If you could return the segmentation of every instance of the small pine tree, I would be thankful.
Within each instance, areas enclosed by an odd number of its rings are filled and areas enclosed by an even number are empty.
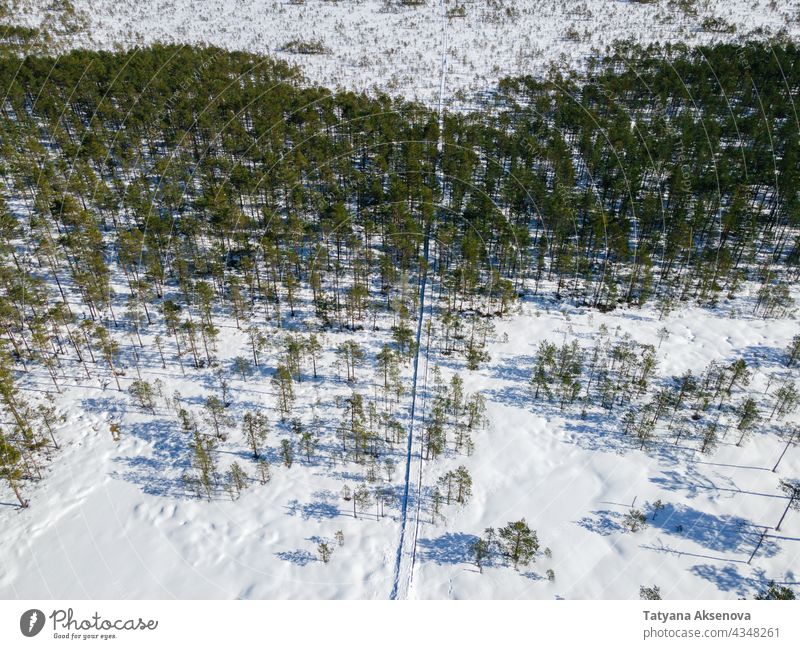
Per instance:
[[[748,397],[740,406],[737,413],[739,418],[737,429],[740,433],[740,436],[736,446],[741,446],[751,434],[755,425],[759,418],[759,414],[756,401],[752,397]]]
[[[356,512],[359,510],[364,511],[370,507],[372,503],[372,496],[369,489],[366,485],[360,485],[355,488],[353,495],[354,511],[354,516],[357,517]]]
[[[644,586],[640,586],[639,597],[643,600],[661,600],[660,587],[653,585],[655,586],[650,587]]]
[[[213,439],[203,435],[195,429],[193,441],[191,445],[193,453],[193,465],[197,473],[197,478],[201,487],[203,492],[210,502],[217,480],[217,476],[216,465],[213,454],[214,448],[214,443]]]
[[[658,513],[666,507],[659,498],[652,505],[652,520],[655,520]]]
[[[21,459],[21,454],[18,448],[6,439],[4,435],[0,431],[0,479],[4,480],[14,492],[22,508],[28,508],[29,502],[22,495],[19,484],[23,476],[23,471],[20,463]]]
[[[706,427],[703,434],[700,451],[705,454],[710,454],[716,449],[718,442],[717,426],[716,422],[710,422]]]
[[[278,397],[278,407],[281,417],[284,421],[290,413],[294,398],[293,381],[291,371],[284,365],[280,365],[276,369],[271,381],[271,383],[275,389]]]
[[[136,379],[132,381],[129,391],[137,404],[143,409],[155,414],[155,394],[152,386],[147,380]]]
[[[333,547],[329,546],[327,542],[319,542],[317,549],[319,557],[322,562],[327,564],[330,560],[333,552]]]
[[[795,592],[790,588],[786,586],[779,586],[774,580],[770,580],[765,588],[760,591],[755,597],[756,600],[793,600],[797,599]]]
[[[281,439],[281,454],[284,464],[287,468],[291,468],[294,459],[292,443],[289,439]]]
[[[246,412],[243,417],[242,428],[243,435],[248,446],[251,449],[254,459],[258,460],[260,456],[259,448],[266,442],[268,431],[268,420],[261,412]]]
[[[248,487],[248,482],[249,478],[247,474],[238,463],[234,462],[231,466],[227,474],[229,489],[232,499],[238,498],[242,491]]]
[[[217,397],[212,395],[206,398],[204,408],[209,417],[210,422],[214,431],[215,436],[223,441],[227,437],[224,432],[224,428],[233,425],[234,421],[226,412],[225,403]]]
[[[238,356],[233,359],[233,368],[234,372],[240,375],[242,381],[246,381],[247,377],[251,374],[252,370],[251,365],[248,359],[242,356]]]
[[[787,366],[792,367],[800,361],[800,334],[794,336],[786,351],[787,357]]]
[[[265,460],[261,459],[256,464],[256,470],[260,484],[263,485],[267,484],[271,479],[271,475],[269,463]]]
[[[489,556],[489,549],[487,541],[482,538],[478,538],[472,545],[472,551],[475,563],[481,573],[483,573],[484,564]]]
[[[467,469],[463,465],[458,467],[454,473],[454,478],[456,493],[455,501],[463,505],[467,503],[472,494],[472,479]]]
[[[534,558],[539,548],[539,544],[536,532],[531,530],[524,519],[514,522],[510,522],[504,527],[499,529],[498,532],[505,556],[510,559],[515,569],[520,565],[528,565]]]
[[[625,527],[634,533],[646,527],[647,523],[647,519],[645,515],[641,510],[635,509],[630,509],[623,519]]]

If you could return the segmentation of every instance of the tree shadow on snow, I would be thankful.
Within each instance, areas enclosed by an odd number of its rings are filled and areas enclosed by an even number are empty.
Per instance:
[[[577,524],[591,532],[604,536],[623,532],[625,529],[619,521],[621,521],[623,514],[609,510],[599,510],[590,513],[590,516],[587,516],[578,521]]]
[[[724,553],[734,553],[746,556],[754,549],[760,535],[760,530],[749,521],[738,516],[726,515],[719,516],[706,513],[684,505],[666,504],[655,520],[649,519],[648,524],[668,534],[689,540],[709,550]],[[779,552],[779,545],[765,538],[759,550],[759,556],[773,556]]]
[[[338,507],[322,500],[306,503],[300,503],[298,500],[294,499],[289,501],[286,507],[289,516],[299,516],[304,520],[308,520],[312,519],[317,520],[330,519],[338,517],[341,513]]]
[[[712,491],[720,495],[730,494],[731,498],[739,494],[778,499],[786,499],[785,495],[778,493],[773,494],[749,491],[738,488],[732,477],[717,476],[720,480],[724,480],[728,486],[720,486],[709,478],[701,474],[691,465],[687,465],[684,471],[668,470],[662,472],[662,476],[650,478],[651,482],[666,490],[673,491],[686,491],[689,498],[694,498],[701,494]]]
[[[299,566],[305,566],[312,562],[317,561],[317,558],[307,550],[295,550],[291,551],[276,552],[276,555],[282,560],[287,561]]]
[[[117,456],[111,460],[121,467],[121,471],[110,473],[112,478],[125,480],[137,485],[146,493],[150,495],[177,497],[189,497],[186,493],[181,476],[191,465],[189,455],[190,451],[186,440],[170,431],[174,428],[172,422],[161,420],[155,420],[144,422],[138,422],[127,427],[124,432],[125,437],[135,437],[147,443],[153,452],[149,455]]]
[[[708,564],[699,564],[691,567],[690,572],[697,576],[714,584],[720,591],[727,592],[733,592],[738,598],[745,598],[752,594],[757,588],[761,580],[755,579],[741,575],[737,566],[727,564],[721,567]]]
[[[419,539],[417,544],[421,549],[421,559],[439,564],[450,564],[471,563],[473,559],[472,545],[478,540],[478,536],[462,533],[447,533],[435,539]]]

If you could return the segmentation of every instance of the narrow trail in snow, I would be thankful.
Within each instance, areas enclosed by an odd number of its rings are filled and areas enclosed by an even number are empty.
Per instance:
[[[411,472],[412,468],[418,376],[423,324],[425,317],[425,298],[429,261],[430,233],[431,223],[425,225],[422,269],[419,282],[419,309],[416,333],[416,346],[414,355],[410,417],[407,442],[403,495],[401,509],[401,522],[400,537],[397,549],[392,590],[390,595],[390,599],[406,599],[412,584],[416,557],[417,538],[419,529],[419,515],[421,510],[422,468],[423,459],[421,445],[419,452],[416,479],[415,505],[412,509],[414,519],[411,535],[407,536],[410,490],[412,481]],[[439,100],[438,104],[439,132],[437,151],[440,163],[437,169],[437,181],[441,189],[444,183],[441,174],[441,157],[443,149],[444,109],[444,98],[447,61],[447,31],[448,23],[445,2],[440,0],[442,27],[442,43]],[[430,336],[428,332],[425,349],[425,378],[423,391],[427,390],[427,378]],[[423,422],[425,404],[423,399]]]

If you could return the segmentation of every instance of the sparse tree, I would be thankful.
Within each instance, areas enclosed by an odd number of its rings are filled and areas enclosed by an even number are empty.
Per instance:
[[[327,564],[330,560],[333,552],[333,547],[329,546],[327,542],[320,542],[318,545],[317,550],[319,557],[322,562]]]
[[[283,420],[290,414],[294,398],[293,382],[291,373],[285,365],[279,365],[276,369],[271,381],[273,387],[276,391],[278,398],[278,408]]]
[[[661,600],[660,587],[654,585],[653,587],[645,586],[640,586],[639,597],[643,600]]]
[[[22,457],[18,448],[13,444],[0,431],[0,476],[9,486],[13,490],[21,508],[27,508],[30,502],[22,496],[20,487],[20,483],[24,474],[21,462]]]
[[[630,531],[634,533],[646,527],[647,525],[647,519],[644,513],[640,510],[633,508],[624,515],[623,522],[624,526]]]
[[[504,527],[499,529],[498,532],[505,556],[512,562],[514,568],[517,569],[519,565],[527,565],[533,560],[539,548],[539,542],[535,531],[531,530],[524,519],[514,522],[510,522]]]
[[[248,446],[251,449],[254,459],[258,460],[260,456],[259,448],[266,442],[268,431],[268,420],[262,413],[248,411],[243,415],[242,429],[243,435]]]
[[[291,468],[294,458],[292,443],[289,439],[281,439],[281,454],[284,464],[287,468]]]
[[[796,479],[786,479],[780,481],[780,489],[788,496],[788,501],[785,509],[778,523],[775,527],[776,531],[780,531],[780,527],[783,522],[786,515],[790,509],[800,510],[800,480]]]

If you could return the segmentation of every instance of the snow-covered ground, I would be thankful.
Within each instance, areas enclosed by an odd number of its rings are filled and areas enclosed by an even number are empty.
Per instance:
[[[741,448],[728,437],[712,455],[700,455],[695,440],[675,445],[663,435],[645,452],[621,433],[621,412],[564,410],[534,400],[528,383],[538,342],[575,338],[588,348],[603,323],[616,338],[628,333],[637,342],[658,345],[657,331],[665,326],[671,334],[657,349],[660,378],[692,370],[698,375],[710,360],[730,362],[743,355],[756,370],[750,392],[764,394],[770,375],[782,375],[781,353],[797,330],[797,319],[754,319],[747,292],[717,311],[688,306],[661,319],[650,309],[620,310],[605,314],[529,298],[512,315],[497,321],[488,364],[470,372],[456,356],[420,358],[424,386],[435,364],[447,379],[456,370],[464,379],[466,392],[485,395],[489,424],[475,436],[475,452],[422,463],[422,486],[430,487],[443,472],[464,463],[472,473],[474,497],[465,507],[450,505],[435,523],[425,507],[412,523],[418,530],[411,598],[637,598],[640,585],[659,585],[665,598],[733,598],[753,595],[769,579],[796,585],[800,542],[800,514],[790,511],[780,533],[772,530],[751,564],[746,564],[764,526],[774,527],[786,504],[777,478],[800,476],[800,450],[791,447],[776,475],[770,470],[783,447],[774,422]],[[292,468],[282,467],[278,445],[291,432],[279,425],[271,379],[281,348],[264,353],[263,365],[246,381],[229,372],[236,423],[219,453],[222,470],[235,461],[256,474],[237,426],[245,410],[267,411],[272,427],[266,450],[273,478],[263,486],[256,481],[234,502],[221,492],[210,502],[189,497],[179,479],[189,466],[188,441],[170,405],[160,398],[155,416],[142,412],[97,363],[88,381],[77,363],[64,368],[63,394],[55,395],[48,375],[41,369],[23,383],[23,396],[33,401],[53,401],[66,420],[55,432],[61,444],[37,485],[25,485],[31,508],[16,510],[10,490],[0,489],[0,597],[27,598],[386,598],[392,590],[400,524],[399,498],[379,518],[373,508],[354,517],[340,490],[363,481],[363,467],[337,457],[336,429],[343,412],[337,400],[351,395],[352,387],[338,377],[332,351],[339,342],[354,338],[366,348],[369,361],[359,372],[359,391],[377,393],[376,353],[389,338],[389,320],[381,320],[379,331],[328,333],[318,380],[308,376],[295,386],[299,417],[322,432],[321,446],[309,462],[298,453]],[[74,0],[89,22],[87,31],[63,36],[62,44],[102,47],[159,41],[211,44],[271,54],[298,64],[310,80],[330,86],[385,90],[435,103],[440,94],[440,3],[405,8],[377,0],[328,2],[190,0],[123,2]],[[697,16],[685,14],[672,2],[643,3],[600,0],[577,2],[463,2],[466,16],[448,20],[447,92],[482,91],[509,74],[541,73],[553,62],[573,65],[617,39],[701,43],[740,38],[754,29],[798,31],[798,2],[696,2]],[[470,545],[486,529],[524,517],[553,555],[517,572],[506,566],[488,566],[482,575],[471,562]],[[202,399],[219,391],[212,370],[181,370],[173,361],[164,370],[152,341],[158,332],[172,345],[160,325],[143,331],[142,377],[164,382],[166,398],[179,391],[181,404],[202,419]],[[217,313],[219,366],[230,370],[233,358],[251,353],[244,332]],[[641,532],[626,532],[620,522],[633,503],[640,507],[660,499],[665,507]],[[320,40],[329,53],[297,56],[282,49],[291,39]],[[22,24],[38,25],[43,1],[21,0],[13,17]],[[734,35],[700,31],[702,20],[713,14],[738,27]],[[397,445],[395,475],[378,478],[397,494],[402,491],[404,447]],[[130,335],[124,339],[125,389],[136,376]],[[316,558],[320,539],[335,547],[330,564]],[[122,312],[127,289],[117,272],[117,307]],[[407,426],[408,394],[397,405],[397,414]],[[111,420],[121,423],[121,439],[114,442],[108,428]],[[307,294],[298,321],[311,313]],[[333,541],[341,529],[344,545]]]
[[[72,0],[77,11],[84,19],[84,26],[76,34],[57,29],[56,43],[64,47],[79,46],[94,48],[130,47],[157,42],[205,44],[266,54],[297,64],[310,81],[329,87],[362,90],[378,89],[432,103],[438,99],[441,2],[432,0],[408,6],[398,0],[139,0],[124,3],[117,0]],[[789,37],[800,35],[800,2],[793,0],[660,0],[651,3],[628,0],[590,0],[563,2],[556,0],[448,0],[444,7],[451,13],[463,7],[463,17],[450,17],[448,85],[452,96],[489,90],[503,77],[525,74],[543,74],[551,65],[577,67],[592,53],[601,53],[615,41],[629,39],[643,44],[673,42],[696,44],[774,37],[784,30]],[[40,25],[50,0],[15,0],[11,21],[31,26]],[[294,54],[284,47],[296,40],[320,43],[324,54]],[[733,33],[711,31],[705,21],[716,17],[736,29]]]
[[[528,381],[538,341],[574,338],[587,347],[603,323],[614,337],[627,332],[638,342],[658,345],[657,331],[665,326],[671,333],[658,350],[659,376],[671,376],[692,368],[698,374],[709,360],[728,361],[743,355],[756,370],[749,390],[762,394],[769,374],[784,374],[781,352],[797,330],[796,319],[763,320],[750,317],[744,296],[733,304],[743,310],[687,308],[660,319],[647,309],[604,314],[543,301],[525,301],[514,314],[497,322],[488,364],[475,371],[465,371],[463,361],[431,351],[430,364],[419,363],[427,386],[434,363],[441,367],[445,380],[456,370],[464,377],[466,393],[481,391],[487,400],[488,427],[475,436],[475,452],[469,456],[452,454],[423,464],[423,484],[429,487],[446,470],[464,463],[473,475],[474,498],[465,506],[444,507],[445,519],[432,524],[425,508],[421,512],[414,581],[408,597],[637,598],[640,585],[659,584],[664,598],[733,598],[752,595],[769,579],[796,585],[800,542],[800,513],[789,512],[780,532],[771,531],[751,566],[746,563],[763,526],[774,527],[786,504],[777,479],[800,474],[800,451],[791,447],[776,474],[770,470],[782,448],[774,423],[740,448],[731,433],[711,456],[698,453],[696,439],[676,445],[664,435],[645,452],[620,432],[620,413],[589,409],[585,419],[577,411],[533,401]],[[278,358],[272,353],[264,355],[264,366],[246,381],[231,377],[234,414],[257,407],[267,412],[272,424],[266,455],[272,463],[272,480],[264,486],[256,482],[234,502],[221,493],[211,503],[187,497],[179,479],[188,462],[187,438],[161,400],[156,418],[135,407],[126,394],[84,379],[76,365],[67,369],[64,394],[53,398],[67,418],[56,434],[65,447],[56,452],[43,480],[26,490],[32,504],[28,510],[0,506],[0,598],[110,598],[207,597],[290,598],[386,598],[390,595],[399,531],[399,506],[388,506],[382,519],[368,511],[355,518],[340,494],[343,484],[358,484],[364,467],[334,459],[339,412],[334,397],[351,393],[347,383],[337,378],[332,353],[325,354],[317,381],[309,377],[296,387],[300,416],[308,422],[313,403],[324,439],[311,463],[299,456],[288,470],[280,463],[278,419],[269,378]],[[489,526],[497,527],[524,516],[553,554],[517,572],[506,566],[487,567],[482,575],[471,562],[470,545]],[[217,392],[211,371],[164,369],[152,346],[142,354],[142,376],[164,381],[169,395],[178,389],[186,406],[201,418],[200,397]],[[223,368],[248,351],[246,339],[231,321],[222,321],[218,357]],[[642,532],[625,532],[620,519],[634,501],[639,508],[660,499],[666,507]],[[368,349],[370,362],[359,371],[359,389],[370,395],[375,380],[374,355],[386,333],[384,322],[378,332],[355,334]],[[255,475],[239,432],[231,428],[229,441],[219,447],[222,468],[235,459]],[[326,565],[315,556],[318,540],[333,542],[338,529],[346,538]],[[32,400],[51,387],[44,372],[23,393]],[[392,486],[399,495],[402,486],[401,445]],[[112,441],[108,420],[122,421],[122,441]],[[354,335],[329,334],[326,349]],[[11,504],[13,495],[3,489],[0,501]],[[123,388],[136,376],[128,365]],[[555,571],[555,582],[543,578],[547,568]]]

